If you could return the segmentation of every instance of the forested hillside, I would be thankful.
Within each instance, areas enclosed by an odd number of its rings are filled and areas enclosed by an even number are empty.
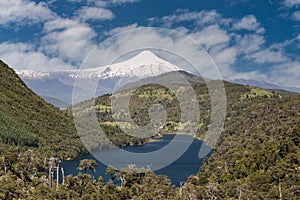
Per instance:
[[[217,199],[294,199],[298,199],[300,195],[300,109],[300,96],[295,95],[283,97],[274,93],[265,94],[253,87],[249,93],[246,87],[233,84],[226,84],[228,102],[227,117],[224,129],[218,144],[215,149],[212,155],[201,168],[199,174],[190,178],[188,182],[184,187],[184,191],[188,194],[192,195],[198,199],[205,199],[213,197]]]
[[[0,61],[0,128],[0,142],[1,151],[6,151],[7,146],[18,149],[34,149],[42,157],[56,156],[62,159],[77,157],[85,151],[83,146],[76,132],[72,117],[62,112],[57,108],[47,103],[43,99],[32,92],[6,64]]]
[[[225,86],[227,98],[227,114],[224,129],[211,157],[207,159],[197,176],[191,176],[188,182],[181,189],[182,199],[231,199],[297,199],[300,194],[300,150],[299,146],[300,140],[300,96],[294,93],[277,90],[268,90],[225,82]],[[167,121],[158,133],[176,132],[179,126],[185,125],[180,123],[180,106],[172,91],[163,86],[150,84],[138,88],[130,98],[130,115],[135,123],[144,126],[150,122],[149,109],[153,104],[161,104],[165,107],[168,114]],[[201,115],[197,138],[203,138],[209,126],[211,104],[208,89],[199,79],[199,83],[193,82],[193,86],[198,98]],[[96,99],[95,109],[100,123],[112,127],[116,127],[111,109],[111,102],[112,96],[106,95]],[[125,91],[123,95],[129,94]]]

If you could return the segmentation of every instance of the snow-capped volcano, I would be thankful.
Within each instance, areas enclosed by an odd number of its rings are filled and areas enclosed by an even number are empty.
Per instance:
[[[143,51],[137,55],[125,61],[106,66],[81,70],[74,70],[50,72],[37,72],[29,70],[20,70],[16,72],[30,88],[39,95],[58,99],[65,102],[70,105],[72,102],[72,95],[74,82],[77,78],[91,80],[95,79],[101,81],[101,83],[97,90],[95,95],[101,96],[100,95],[112,92],[117,84],[119,86],[133,82],[144,78],[153,77],[169,72],[182,70],[182,69],[160,58],[148,50],[147,51]]]
[[[96,77],[102,79],[106,79],[119,77],[138,78],[144,78],[156,76],[165,73],[173,71],[178,71],[182,69],[160,58],[154,54],[150,51],[144,51],[126,61],[110,65],[106,67],[101,67],[89,69],[82,70],[77,76],[77,78],[94,78]]]

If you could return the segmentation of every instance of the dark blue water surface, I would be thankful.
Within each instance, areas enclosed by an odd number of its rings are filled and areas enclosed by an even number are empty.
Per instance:
[[[212,152],[210,148],[203,142],[194,138],[191,144],[188,149],[184,152],[182,156],[177,159],[176,161],[165,167],[154,172],[157,174],[167,175],[170,179],[174,185],[179,186],[181,182],[186,181],[189,176],[193,174],[197,174],[202,164],[204,158],[199,159],[199,152],[202,145],[205,145],[201,148],[209,149],[209,153],[206,157],[210,156]],[[153,152],[165,146],[171,142],[175,135],[167,134],[160,138],[159,141],[149,143],[142,146],[130,146],[122,148],[127,151],[138,153],[144,153]],[[78,171],[75,169],[78,167],[80,160],[85,159],[96,159],[92,154],[88,154],[83,156],[76,160],[62,162],[61,166],[64,167],[65,175],[77,175]],[[107,166],[97,160],[97,166],[95,176],[97,179],[100,175],[104,177],[104,181],[108,181],[110,177],[105,175],[105,173]],[[97,156],[97,153],[106,154],[109,156],[118,152],[119,150],[113,149],[115,150],[108,150],[96,152],[92,153]],[[183,141],[192,139],[191,136],[184,135],[180,135],[179,138]],[[134,163],[138,167],[145,163]],[[165,158],[157,158],[159,161]]]

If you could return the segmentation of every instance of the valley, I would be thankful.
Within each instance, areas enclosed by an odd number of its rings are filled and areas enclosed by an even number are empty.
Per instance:
[[[89,116],[91,111],[95,111],[98,123],[106,135],[114,145],[120,147],[147,144],[150,140],[123,133],[128,127],[128,122],[116,124],[114,115],[112,111],[112,95],[104,95],[92,100],[87,100],[74,105],[63,111],[47,103],[28,88],[7,65],[1,62],[1,108],[0,112],[1,132],[1,147],[0,184],[7,187],[0,187],[0,198],[11,199],[19,197],[26,198],[31,197],[35,199],[47,197],[51,199],[98,198],[126,199],[147,196],[166,199],[188,199],[192,197],[198,199],[204,199],[213,196],[221,199],[228,198],[237,198],[240,190],[242,195],[257,198],[277,199],[281,195],[287,199],[295,199],[299,194],[299,148],[299,112],[300,96],[293,93],[270,90],[224,82],[227,99],[227,112],[224,129],[218,142],[209,158],[203,160],[201,168],[199,173],[190,176],[184,184],[175,186],[167,176],[156,174],[150,171],[140,171],[134,166],[129,166],[127,170],[121,172],[110,166],[106,169],[105,175],[106,179],[101,176],[96,180],[87,171],[96,169],[91,165],[77,175],[74,171],[66,176],[63,183],[54,187],[49,186],[48,171],[50,164],[49,159],[56,157],[60,160],[68,160],[77,158],[81,155],[86,155],[87,150],[108,149],[112,147],[101,140],[101,136],[96,132],[86,133],[89,146],[82,145],[82,135],[78,135],[73,120],[76,115]],[[163,86],[156,84],[146,84],[134,91],[130,99],[129,113],[134,123],[144,127],[152,121],[148,111],[154,104],[161,104],[166,110],[166,123],[162,126],[158,126],[160,134],[177,132],[180,127],[191,126],[180,122],[180,105],[175,97],[174,92]],[[205,134],[210,125],[210,111],[211,103],[208,90],[202,79],[186,72],[174,72],[183,74],[192,86],[196,94],[201,115],[196,135],[191,135],[205,141]],[[185,92],[181,82],[172,82],[173,71],[151,78],[152,82],[157,79],[166,79],[169,84],[177,85],[180,91]],[[114,95],[127,96],[130,87],[125,87]],[[126,115],[119,115],[116,119],[126,119]],[[118,180],[117,184],[108,181],[112,179]],[[140,84],[131,82],[131,88]],[[95,102],[94,107],[89,107],[91,102]],[[84,121],[84,125],[89,125],[89,121]]]

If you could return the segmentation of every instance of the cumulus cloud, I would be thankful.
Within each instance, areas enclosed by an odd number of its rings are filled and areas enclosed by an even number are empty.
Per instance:
[[[269,80],[274,83],[285,86],[294,87],[298,87],[299,89],[300,83],[300,71],[299,73],[300,66],[300,62],[298,61],[292,61],[294,62],[289,62],[283,63],[272,68],[269,73]]]
[[[234,19],[229,18],[225,18],[220,14],[214,10],[208,11],[209,10],[204,10],[197,12],[191,12],[187,10],[183,10],[179,9],[173,14],[165,16],[161,18],[150,18],[149,21],[152,26],[158,24],[170,28],[177,30],[182,33],[183,33],[197,41],[201,45],[206,49],[215,62],[220,68],[223,74],[227,74],[231,73],[230,65],[236,61],[238,54],[238,48],[230,44],[232,39],[232,35],[227,31]],[[192,24],[192,29],[184,27],[188,24]]]
[[[225,49],[219,50],[215,52],[211,52],[212,58],[213,56],[214,61],[220,68],[221,71],[223,76],[226,76],[233,71],[230,69],[231,65],[235,63],[237,58],[238,52],[236,48],[234,47],[226,47]],[[225,69],[227,70],[224,70]]]
[[[114,18],[114,14],[108,9],[99,7],[91,7],[85,6],[81,8],[77,11],[77,18],[82,21],[94,20],[92,21],[99,20],[101,21],[106,20],[110,20]]]
[[[142,0],[106,0],[108,1],[104,1],[107,2],[109,4],[118,5],[122,4],[135,3],[140,1]]]
[[[292,15],[292,19],[296,21],[300,21],[300,11],[295,11]]]
[[[97,21],[111,20],[115,17],[114,13],[109,9],[108,10],[109,7],[138,2],[141,0],[84,0],[70,0],[73,1],[84,1],[87,6],[84,6],[77,10],[76,14],[78,19],[81,21],[94,21],[99,20]]]
[[[192,22],[197,25],[200,26],[212,24],[221,24],[225,25],[229,23],[231,20],[222,18],[222,17],[219,13],[214,10],[209,11],[205,10],[204,10],[197,12],[191,12],[188,10],[179,9],[173,14],[165,16],[161,18],[156,17],[148,19],[151,25],[152,24],[158,24],[162,25],[166,27],[179,26],[177,25],[183,22]]]
[[[239,49],[239,51],[247,55],[251,54],[261,49],[264,43],[265,43],[265,39],[262,35],[254,34],[247,34],[242,36],[238,35],[236,37],[236,43]]]
[[[84,2],[86,4],[93,4],[97,6],[104,7],[106,7],[120,5],[134,3],[141,1],[142,0],[69,0],[67,1],[74,2]]]
[[[219,67],[224,78],[247,78],[267,81],[284,85],[295,86],[299,86],[299,63],[290,58],[285,52],[285,46],[275,45],[268,46],[264,36],[265,30],[254,15],[248,15],[239,20],[230,18],[225,18],[215,11],[210,11],[190,12],[187,10],[177,10],[174,14],[165,16],[161,18],[149,18],[150,25],[161,25],[168,28],[174,28],[179,31],[188,35],[193,38],[205,47],[212,58]],[[240,72],[233,67],[237,60],[249,62],[249,61],[258,66],[265,66],[260,70],[245,72]],[[298,11],[293,14],[294,21],[298,19]],[[297,5],[296,1],[290,1],[288,5],[293,6]],[[270,70],[267,72],[263,70],[267,65]],[[300,33],[296,39],[300,40]],[[191,29],[189,25],[197,28]],[[287,76],[291,76],[287,82]]]
[[[294,7],[296,7],[300,5],[300,0],[284,0],[283,4],[287,7],[289,8]]]
[[[204,46],[207,50],[211,47],[216,45],[229,42],[230,38],[227,32],[219,27],[218,25],[213,25],[206,27],[201,30],[200,31],[189,34],[190,38],[191,37]]]
[[[21,25],[41,22],[54,18],[56,14],[51,11],[48,7],[46,3],[37,3],[33,1],[25,0],[4,0],[0,1],[0,24],[3,25],[7,25],[12,23]]]
[[[44,26],[44,30],[46,34],[42,39],[42,49],[47,53],[52,55],[61,57],[70,62],[77,62],[81,61],[86,55],[94,46],[92,39],[97,35],[92,28],[87,25],[74,20],[60,18],[55,20],[47,22]]]
[[[62,59],[58,58],[52,58],[47,56],[41,52],[36,50],[34,46],[30,44],[24,43],[12,43],[7,42],[3,43],[0,43],[0,56],[2,60],[15,69],[28,69],[38,71],[54,71],[72,69],[73,67],[69,64],[64,62]]]
[[[230,46],[230,42],[231,38],[230,34],[225,30],[221,28],[217,25],[212,25],[206,27],[199,31],[188,34],[187,35],[194,39],[205,48],[216,64],[220,69],[220,72],[221,70],[223,76],[227,76],[227,75],[232,73],[232,71],[229,67],[236,61],[238,54],[238,48],[235,46]]]
[[[256,31],[260,32],[260,33],[264,32],[264,29],[260,28],[260,23],[258,23],[256,17],[253,15],[248,15],[244,17],[241,20],[234,24],[233,25],[233,29],[238,30]]]
[[[284,52],[279,51],[275,51],[269,48],[268,49],[262,50],[255,53],[250,56],[250,58],[254,60],[256,62],[260,64],[271,63],[280,63],[285,62],[289,60],[283,53]]]

